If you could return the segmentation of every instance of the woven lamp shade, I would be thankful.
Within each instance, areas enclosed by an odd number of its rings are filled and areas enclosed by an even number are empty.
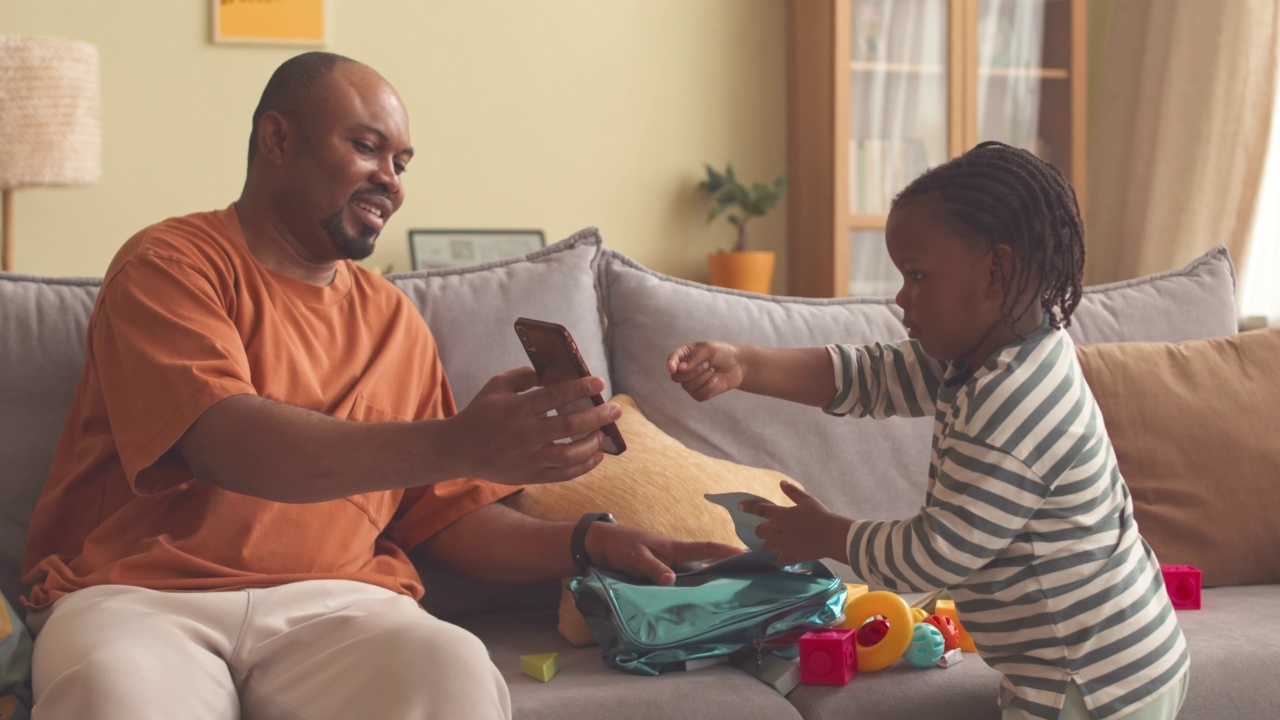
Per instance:
[[[101,174],[101,106],[98,51],[88,42],[56,37],[0,35],[0,188],[86,185],[96,182]]]

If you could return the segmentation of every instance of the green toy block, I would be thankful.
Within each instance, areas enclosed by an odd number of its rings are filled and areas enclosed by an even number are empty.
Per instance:
[[[521,670],[526,675],[545,683],[554,677],[558,671],[558,653],[546,653],[542,654],[525,655],[520,657]]]

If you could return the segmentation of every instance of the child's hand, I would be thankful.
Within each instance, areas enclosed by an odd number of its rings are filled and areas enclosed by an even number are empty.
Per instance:
[[[777,554],[781,564],[788,565],[817,559],[828,558],[848,563],[847,535],[852,521],[828,510],[823,504],[792,483],[784,480],[780,489],[797,505],[793,507],[781,506],[767,502],[743,502],[739,507],[744,511],[767,519],[756,528],[756,535],[765,540],[764,549]]]
[[[704,401],[741,386],[744,376],[744,371],[737,347],[729,343],[717,341],[702,341],[680,346],[667,358],[667,369],[673,381],[680,383],[688,394],[698,401]]]

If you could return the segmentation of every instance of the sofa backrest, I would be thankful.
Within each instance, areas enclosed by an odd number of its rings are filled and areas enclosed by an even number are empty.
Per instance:
[[[511,326],[519,315],[565,324],[572,332],[589,367],[611,383],[605,394],[630,393],[650,421],[694,449],[741,463],[778,469],[802,481],[833,507],[865,517],[893,517],[913,512],[921,500],[929,430],[928,420],[895,420],[852,424],[764,398],[733,395],[703,405],[690,400],[664,374],[665,355],[685,340],[714,337],[781,345],[888,340],[904,337],[898,309],[887,299],[803,300],[736,293],[658,274],[603,246],[598,232],[591,228],[528,256],[471,267],[406,273],[388,276],[417,306],[434,332],[459,405],[464,407],[490,376],[527,362]],[[23,591],[18,576],[30,514],[44,481],[85,357],[84,340],[99,280],[55,279],[0,273],[0,560],[0,589],[13,604]],[[1218,248],[1184,269],[1133,281],[1087,289],[1072,332],[1080,343],[1132,339],[1173,341],[1229,334],[1235,331],[1234,274],[1225,249]],[[543,587],[521,596],[507,589],[464,582],[429,572],[427,607],[442,615],[483,607],[555,602],[554,588]]]
[[[18,578],[30,515],[44,482],[84,362],[86,330],[100,281],[96,279],[51,279],[0,272],[0,589],[16,608],[20,584]]]
[[[864,343],[905,339],[900,310],[888,298],[817,300],[756,295],[706,286],[656,273],[609,249],[600,263],[602,300],[606,319],[606,338],[615,391],[633,396],[644,415],[663,430],[697,451],[749,465],[778,470],[792,477],[836,511],[859,518],[892,519],[914,515],[924,499],[932,418],[868,421],[829,417],[814,409],[764,397],[732,393],[702,404],[692,400],[665,374],[664,359],[681,343],[702,339],[721,339],[782,347],[807,347],[835,342]],[[1236,331],[1234,270],[1224,247],[1212,250],[1182,269],[1135,280],[1087,288],[1069,331],[1078,344],[1127,340],[1176,341],[1232,334]]]

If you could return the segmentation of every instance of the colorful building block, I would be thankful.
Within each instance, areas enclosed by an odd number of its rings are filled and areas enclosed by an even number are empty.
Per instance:
[[[558,653],[547,653],[543,654],[524,655],[519,658],[522,672],[531,677],[545,683],[552,679],[558,671]]]
[[[1174,608],[1180,610],[1196,610],[1201,609],[1201,570],[1194,566],[1184,565],[1162,565],[1161,570],[1166,589],[1171,599]]]
[[[845,685],[857,674],[856,632],[850,629],[837,628],[806,632],[799,640],[799,662],[801,682],[805,684]]]

